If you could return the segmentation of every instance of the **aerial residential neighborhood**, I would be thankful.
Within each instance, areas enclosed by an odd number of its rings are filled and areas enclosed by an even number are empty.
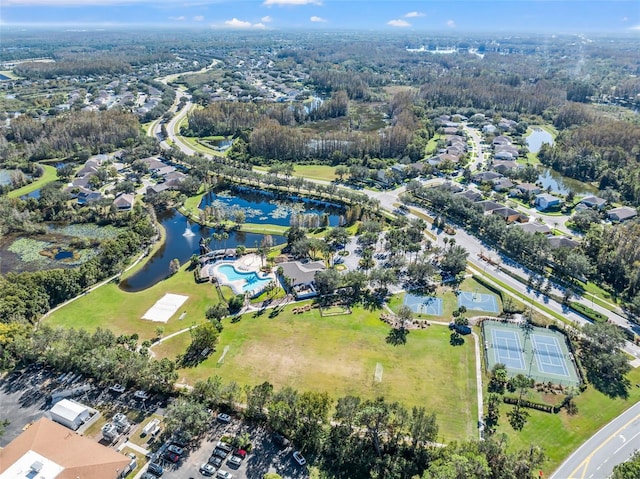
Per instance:
[[[197,479],[595,478],[636,479],[640,462],[640,245],[638,143],[637,13],[630,2],[389,2],[262,0],[203,2],[14,2],[3,5],[0,60],[0,479]]]

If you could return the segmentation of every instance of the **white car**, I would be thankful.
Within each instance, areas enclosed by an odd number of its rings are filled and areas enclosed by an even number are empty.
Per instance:
[[[298,451],[296,451],[293,453],[293,457],[297,463],[301,466],[303,466],[306,464],[306,460],[302,454]]]
[[[123,385],[119,384],[115,384],[109,387],[110,392],[111,391],[119,394],[125,391],[126,388]]]
[[[233,477],[231,473],[227,471],[225,471],[219,470],[216,475],[216,478],[221,479],[232,479]]]
[[[149,398],[150,397],[149,394],[144,391],[140,390],[136,390],[134,394],[134,397],[138,399],[145,400]]]
[[[200,470],[201,474],[208,476],[212,476],[213,475],[215,471],[215,467],[209,463],[205,463],[200,466]]]
[[[229,423],[231,420],[231,416],[227,414],[221,413],[219,415],[218,413],[217,420],[220,422],[225,423]]]
[[[171,444],[171,445],[167,447],[167,450],[181,457],[184,452],[184,450],[180,447],[177,446],[173,444]]]
[[[238,467],[240,466],[242,462],[242,458],[234,455],[227,460],[227,465],[233,466],[234,467]]]

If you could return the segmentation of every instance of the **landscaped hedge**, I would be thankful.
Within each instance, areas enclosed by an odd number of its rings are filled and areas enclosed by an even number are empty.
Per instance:
[[[549,413],[559,413],[560,407],[531,401],[522,399],[520,401],[520,405],[529,408]],[[518,405],[518,399],[506,396],[502,400],[507,404]]]
[[[569,306],[572,309],[592,320],[596,322],[605,322],[609,319],[606,315],[602,314],[583,304],[578,302],[571,302]]]

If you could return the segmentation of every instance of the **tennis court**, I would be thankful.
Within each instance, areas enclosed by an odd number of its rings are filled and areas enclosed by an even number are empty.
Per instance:
[[[464,306],[469,310],[476,310],[493,313],[498,313],[499,311],[497,297],[492,294],[486,294],[482,293],[461,291],[458,295],[458,306]]]
[[[442,316],[443,312],[443,303],[442,298],[439,298],[431,296],[414,295],[406,292],[403,302],[403,304],[409,307],[414,313],[437,316]]]
[[[499,363],[504,363],[510,376],[521,374],[532,378],[538,382],[551,382],[557,384],[578,386],[580,382],[578,373],[564,335],[560,332],[549,329],[532,326],[524,327],[520,325],[487,320],[482,322],[486,366],[489,370]]]

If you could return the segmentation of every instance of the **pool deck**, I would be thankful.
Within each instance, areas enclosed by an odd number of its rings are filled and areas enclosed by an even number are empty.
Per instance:
[[[210,264],[203,268],[201,275],[216,278],[221,285],[225,285],[231,287],[235,294],[242,294],[247,293],[252,297],[258,295],[262,290],[262,288],[244,291],[244,287],[246,283],[245,279],[229,280],[225,274],[219,271],[219,267],[223,265],[232,265],[239,273],[256,273],[259,279],[268,279],[275,282],[277,281],[276,275],[272,272],[267,274],[260,272],[262,261],[259,255],[253,254],[249,254],[234,260],[221,260],[214,263]]]

